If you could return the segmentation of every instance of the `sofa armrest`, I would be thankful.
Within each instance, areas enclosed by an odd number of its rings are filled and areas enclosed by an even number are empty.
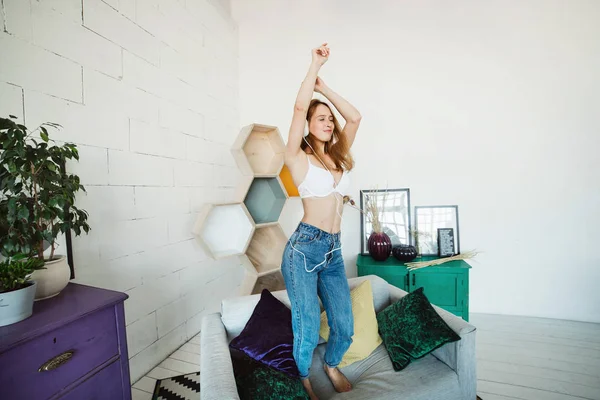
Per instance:
[[[200,397],[201,400],[239,400],[240,398],[238,394],[225,328],[221,321],[221,313],[213,313],[204,316],[202,320],[201,337],[201,353],[200,362],[201,366],[200,381],[201,390]]]
[[[442,318],[462,339],[456,342],[448,343],[432,352],[433,355],[448,366],[457,373],[459,379],[459,383],[465,399],[472,399],[476,398],[476,363],[475,340],[476,328],[467,322],[451,313],[433,304],[434,309]],[[389,284],[390,305],[409,293]]]

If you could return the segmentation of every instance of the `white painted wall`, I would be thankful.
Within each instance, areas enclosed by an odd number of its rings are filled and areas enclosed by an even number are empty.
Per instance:
[[[69,170],[79,175],[88,193],[77,198],[78,206],[90,212],[91,234],[73,239],[77,282],[126,292],[130,296],[125,305],[132,382],[137,380],[184,342],[199,332],[202,315],[219,309],[221,298],[235,294],[245,273],[237,260],[227,259],[217,262],[208,258],[196,243],[191,232],[198,211],[205,202],[230,202],[241,176],[229,149],[239,131],[237,48],[237,27],[228,14],[226,1],[176,0],[1,0],[0,5],[0,116],[16,115],[31,129],[46,121],[60,123],[65,128],[53,134],[56,139],[73,141],[79,145],[81,161],[67,166]]]
[[[279,126],[286,141],[295,97],[310,63],[310,49],[328,40],[332,55],[320,73],[327,84],[358,107],[364,117],[353,150],[356,161],[352,195],[357,198],[359,190],[374,187],[410,187],[413,205],[459,204],[461,250],[476,249],[483,252],[472,262],[470,300],[472,312],[540,316],[600,322],[600,254],[597,250],[600,237],[600,110],[600,3],[592,0],[461,1],[330,1],[232,0],[232,13],[239,25],[240,87],[240,124],[256,122]],[[342,226],[347,275],[356,276],[356,255],[359,251],[359,212],[348,207]],[[303,214],[299,199],[288,200],[280,222],[289,235]]]

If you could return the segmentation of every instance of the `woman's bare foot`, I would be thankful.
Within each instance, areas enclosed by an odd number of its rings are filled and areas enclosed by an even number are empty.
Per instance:
[[[301,380],[303,385],[307,392],[311,400],[319,400],[318,398],[313,391],[310,381],[308,378]]]
[[[338,368],[331,368],[324,364],[324,368],[334,387],[337,392],[347,392],[352,390],[352,385],[345,376],[341,372]]]

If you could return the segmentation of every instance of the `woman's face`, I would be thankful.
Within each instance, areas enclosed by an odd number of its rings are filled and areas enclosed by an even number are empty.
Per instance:
[[[331,138],[333,133],[334,125],[333,116],[329,108],[322,104],[318,104],[316,109],[309,123],[309,132],[313,134],[317,139],[324,142],[328,142]]]

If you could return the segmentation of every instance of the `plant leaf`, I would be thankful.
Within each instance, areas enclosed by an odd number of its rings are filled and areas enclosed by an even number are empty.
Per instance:
[[[40,128],[42,132],[40,133],[40,137],[46,142],[50,141],[49,140],[48,132],[47,129],[42,126],[41,128]]]

